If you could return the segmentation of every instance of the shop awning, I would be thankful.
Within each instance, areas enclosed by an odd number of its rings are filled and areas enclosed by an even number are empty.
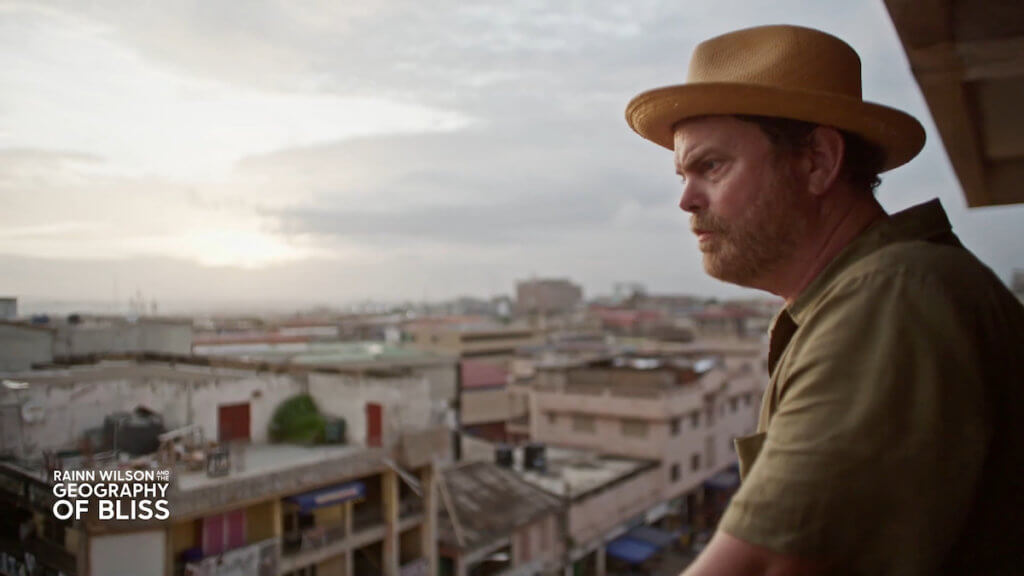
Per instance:
[[[649,543],[654,546],[659,550],[675,542],[678,538],[678,534],[662,530],[648,526],[638,526],[629,531],[626,536]]]
[[[627,533],[612,541],[606,545],[606,553],[629,564],[641,564],[659,551],[675,542],[679,534],[662,530],[650,526],[642,525],[630,529]]]
[[[740,482],[739,472],[729,469],[716,474],[704,482],[704,486],[711,489],[720,490],[730,490],[739,486]]]
[[[622,536],[606,544],[606,554],[629,564],[641,564],[652,556],[657,553],[658,547],[650,543],[627,536]]]
[[[361,499],[365,497],[365,485],[361,482],[350,482],[287,497],[286,500],[297,504],[303,512],[326,506],[334,505],[348,501]]]

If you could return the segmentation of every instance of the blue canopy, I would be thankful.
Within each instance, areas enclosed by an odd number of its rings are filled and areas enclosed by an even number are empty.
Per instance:
[[[606,546],[606,553],[611,556],[630,564],[641,564],[652,556],[657,553],[658,549],[656,546],[647,542],[627,536],[622,536],[610,542]]]
[[[679,535],[676,533],[672,533],[649,526],[642,525],[634,528],[629,531],[626,536],[642,541],[646,542],[654,546],[659,550],[675,542]]]
[[[738,471],[730,469],[718,473],[704,481],[704,486],[711,489],[722,490],[729,490],[738,487],[740,483],[740,479]]]
[[[286,499],[298,505],[303,512],[326,506],[334,505],[348,501],[361,499],[365,497],[365,485],[361,482],[350,482],[287,497]]]

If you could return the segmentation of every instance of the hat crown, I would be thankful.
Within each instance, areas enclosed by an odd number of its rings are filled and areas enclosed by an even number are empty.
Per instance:
[[[829,93],[861,99],[861,64],[857,53],[841,39],[817,30],[795,26],[779,25],[750,28],[729,33],[705,41],[697,46],[692,56],[688,72],[688,83],[741,83]]]

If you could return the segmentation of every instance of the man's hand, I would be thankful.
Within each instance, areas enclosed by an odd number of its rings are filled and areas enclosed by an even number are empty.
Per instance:
[[[825,573],[820,564],[794,555],[782,554],[766,548],[752,544],[718,530],[707,546],[691,566],[681,576],[814,576]]]

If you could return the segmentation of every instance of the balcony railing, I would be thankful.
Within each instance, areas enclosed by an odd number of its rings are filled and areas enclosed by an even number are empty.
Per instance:
[[[355,533],[378,526],[384,523],[383,509],[377,508],[357,509],[353,512],[353,533]]]
[[[424,505],[422,499],[414,496],[407,496],[400,501],[399,508],[399,514],[400,518],[405,518],[424,513]]]
[[[325,547],[331,544],[346,539],[345,524],[333,524],[335,525],[317,526],[298,531],[289,532],[284,535],[283,554],[287,556],[301,553]]]
[[[245,574],[255,576],[275,576],[278,572],[278,557],[277,538],[272,538],[218,554],[206,557],[199,561],[186,563],[183,568],[183,576],[227,576],[237,574]]]

